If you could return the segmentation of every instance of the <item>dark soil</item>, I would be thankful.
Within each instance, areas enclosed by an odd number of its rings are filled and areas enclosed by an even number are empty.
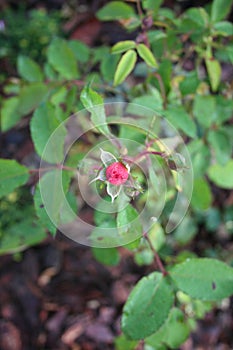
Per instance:
[[[83,247],[71,242],[59,234],[56,240],[52,239],[41,245],[27,250],[17,257],[5,256],[0,258],[0,350],[91,350],[114,349],[114,337],[120,334],[120,319],[123,306],[132,287],[141,276],[150,272],[150,268],[140,268],[134,264],[131,255],[124,250],[121,251],[122,258],[119,266],[108,268],[98,263],[93,259],[90,248]],[[204,321],[200,321],[197,329],[181,348],[183,350],[197,349],[202,350],[233,350],[232,328],[233,330],[232,305],[224,304],[222,310],[217,309],[209,313]]]

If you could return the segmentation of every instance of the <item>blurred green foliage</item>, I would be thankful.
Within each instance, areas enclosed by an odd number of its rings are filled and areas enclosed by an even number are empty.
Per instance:
[[[61,27],[62,19],[58,11],[48,12],[44,9],[35,9],[28,11],[22,6],[19,6],[19,9],[15,10],[7,8],[0,13],[0,18],[2,25],[0,32],[0,58],[7,58],[11,64],[15,64],[18,54],[24,55],[36,60],[39,64],[45,61],[46,53],[46,49],[53,37],[57,35],[62,36],[63,34]]]

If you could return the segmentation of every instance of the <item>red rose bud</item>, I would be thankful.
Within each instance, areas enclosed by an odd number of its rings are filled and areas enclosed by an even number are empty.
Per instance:
[[[118,162],[114,162],[113,164],[109,165],[106,169],[106,177],[107,181],[114,185],[119,185],[123,184],[127,181],[129,174],[128,170],[122,163]]]

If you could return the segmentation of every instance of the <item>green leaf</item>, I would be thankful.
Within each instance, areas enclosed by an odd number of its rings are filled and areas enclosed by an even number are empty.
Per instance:
[[[83,105],[91,114],[91,120],[96,128],[103,134],[106,135],[111,135],[111,133],[109,129],[107,124],[105,111],[104,106],[104,101],[102,96],[93,90],[91,89],[89,85],[88,85],[83,88],[83,89],[80,96],[81,101]]]
[[[133,104],[145,107],[149,109],[148,113],[148,117],[152,116],[151,112],[150,110],[157,112],[162,110],[163,108],[163,100],[159,91],[155,89],[153,95],[144,95],[134,98],[132,101]],[[130,106],[132,108],[131,110],[131,112],[133,108],[138,109],[137,108],[137,106],[132,106],[134,105]],[[146,109],[144,109],[146,115],[147,112]]]
[[[195,7],[197,8],[192,8],[187,10],[185,14],[194,22],[198,25],[198,27],[202,29],[203,28],[207,27],[207,26],[209,23],[209,18],[208,14],[204,8],[200,7]]]
[[[205,61],[209,78],[210,80],[211,90],[212,88],[213,92],[216,92],[219,86],[221,79],[221,68],[220,64],[217,59],[211,58],[206,58]]]
[[[174,232],[174,237],[177,242],[181,245],[184,245],[190,242],[195,236],[198,232],[198,228],[196,223],[194,219],[193,218],[189,216],[185,216],[184,218]]]
[[[135,237],[135,239],[140,236],[142,235],[142,225],[140,221],[139,215],[137,211],[133,206],[129,204],[126,208],[119,212],[118,211],[117,218],[117,224],[118,230],[121,235],[125,235],[130,233],[130,232],[134,233]]]
[[[136,52],[133,50],[129,50],[122,56],[117,66],[117,68],[114,77],[114,86],[121,84],[128,76],[134,68],[137,58]]]
[[[211,181],[212,181],[218,186],[225,189],[232,189],[233,187],[233,175],[232,177],[233,171],[233,160],[231,160],[223,166],[219,164],[215,164],[211,166],[208,170],[208,175]]]
[[[41,69],[39,65],[34,61],[30,58],[26,56],[20,55],[17,59],[17,69],[21,77],[27,81],[32,82],[42,82],[43,78],[43,74]]]
[[[68,45],[72,51],[75,56],[75,57],[79,62],[84,63],[88,62],[90,55],[90,50],[88,46],[82,42],[78,40],[70,40],[69,42],[68,40]]]
[[[160,6],[162,5],[163,1],[164,0],[143,0],[142,3],[142,5],[144,9],[153,10],[153,14],[156,14],[157,13]]]
[[[49,80],[53,81],[58,80],[58,74],[52,66],[52,65],[47,62],[46,62],[44,66],[44,70],[46,78]]]
[[[115,344],[115,349],[118,350],[135,350],[136,346],[138,342],[127,339],[124,334],[119,335],[121,336],[116,337],[114,342]]]
[[[105,6],[99,10],[96,15],[99,20],[106,21],[116,20],[123,19],[127,19],[135,16],[134,8],[125,3],[120,1],[113,1],[108,3]]]
[[[147,65],[152,67],[154,68],[158,67],[158,64],[153,54],[149,48],[144,44],[138,44],[137,47],[137,51],[140,57],[145,61]]]
[[[160,349],[161,344],[165,344],[172,349],[176,349],[186,340],[190,333],[190,328],[185,320],[183,312],[177,308],[173,308],[171,311],[168,319],[162,327],[154,334],[153,334],[145,340],[145,344],[147,344],[153,347],[153,349]]]
[[[159,66],[158,73],[161,77],[163,81],[163,83],[165,87],[166,92],[168,92],[170,90],[172,78],[172,65],[171,61],[167,59],[163,59],[160,65]],[[156,77],[157,84],[156,86],[160,91],[160,87]]]
[[[114,78],[114,74],[119,60],[119,55],[114,55],[108,54],[103,57],[103,58],[100,65],[100,70],[104,78],[107,82],[112,81],[113,81]]]
[[[62,104],[60,103],[65,103],[67,94],[68,92],[66,87],[64,86],[59,86],[58,88],[54,89],[54,90],[51,96],[50,100],[54,106]]]
[[[12,160],[0,159],[0,198],[12,192],[12,191],[18,187],[23,185],[27,182],[29,177],[29,173],[27,168],[21,165],[14,160]]]
[[[225,21],[221,21],[223,22],[218,22],[214,24],[214,28],[217,32],[217,33],[222,35],[225,36],[229,36],[233,35],[233,24],[231,22]]]
[[[66,130],[63,125],[60,124],[55,115],[55,108],[51,103],[47,102],[39,107],[34,113],[30,125],[31,135],[37,152],[43,159],[51,163],[58,163],[63,161],[64,155],[64,145],[66,133]],[[46,152],[44,153],[45,149],[46,145]]]
[[[79,76],[76,59],[74,54],[68,44],[64,39],[57,38],[53,39],[53,40],[48,48],[47,57],[48,55],[48,61],[55,70],[60,73],[61,76],[66,79],[77,79]]]
[[[19,103],[19,98],[17,97],[13,97],[3,100],[1,112],[1,130],[4,132],[8,130],[16,124],[21,118],[21,116],[17,111]]]
[[[232,4],[233,4],[232,0],[214,0],[211,7],[211,19],[213,22],[217,22],[222,20],[223,19],[230,13]]]
[[[154,223],[150,230],[149,229],[148,235],[152,245],[155,250],[158,251],[160,250],[166,241],[165,234],[163,229],[161,225],[157,222],[155,223]]]
[[[92,252],[96,260],[101,263],[105,265],[111,266],[115,266],[119,263],[120,259],[119,253],[117,249],[115,248],[100,248],[92,247]]]
[[[211,126],[211,124],[215,121],[216,117],[215,110],[216,112],[216,101],[214,97],[215,96],[207,95],[196,95],[194,101],[193,112],[196,118],[201,125],[207,128]]]
[[[28,247],[39,243],[46,238],[46,234],[44,230],[33,218],[26,218],[20,222],[16,223],[9,227],[9,229],[5,232],[3,236],[0,240],[0,254],[12,253],[12,254],[22,250]]]
[[[200,177],[205,174],[210,162],[211,156],[210,150],[208,146],[204,143],[204,141],[200,139],[197,139],[189,143],[188,148],[191,155],[192,164],[194,173],[194,177]]]
[[[191,296],[191,297],[208,301],[216,301],[230,296],[233,292],[233,269],[224,263],[214,259],[200,258],[198,259],[191,259],[177,265],[171,269],[170,274],[171,277],[174,281],[178,289]]]
[[[126,336],[135,340],[143,339],[148,336],[157,331],[166,320],[167,319],[172,306],[174,297],[173,292],[166,279],[161,273],[155,272],[140,280],[132,290],[123,310],[122,325],[122,329]]]
[[[17,109],[18,113],[22,116],[24,116],[30,113],[36,108],[37,108],[40,103],[44,100],[49,90],[48,86],[42,83],[30,83],[32,84],[23,87],[20,92],[19,97],[19,104]]]
[[[76,216],[78,211],[77,200],[76,195],[70,191],[69,191],[65,194],[66,200],[66,201],[64,199],[63,204],[61,207],[60,215],[60,219],[62,224],[67,224],[73,222],[75,219],[76,221]],[[66,203],[67,204],[69,205],[67,207]],[[71,173],[70,176],[71,178]]]
[[[179,87],[182,94],[183,95],[194,94],[196,91],[198,87],[200,82],[196,71],[192,71],[188,73],[187,73],[183,80],[180,82]]]
[[[210,145],[214,151],[216,158],[217,162],[222,165],[224,165],[228,162],[231,157],[232,151],[232,145],[230,139],[230,135],[228,135],[226,131],[222,128],[223,129],[215,130],[209,130],[207,137],[208,141]]]
[[[168,120],[174,127],[179,129],[181,130],[187,135],[193,138],[196,137],[196,132],[197,132],[195,123],[194,122],[189,115],[182,106],[169,106],[167,110],[165,111],[165,115]]]
[[[130,49],[134,49],[136,47],[136,43],[134,41],[130,40],[125,40],[127,41],[121,41],[114,45],[111,49],[111,53],[113,54],[117,54],[122,53],[129,50]]]
[[[69,185],[71,178],[71,173],[58,169],[50,171],[43,175],[39,182],[37,191],[41,191],[36,193],[35,205],[37,214],[41,220],[52,233],[55,233],[55,229],[54,226],[59,226],[64,216],[64,208],[67,201],[67,197],[66,196],[68,191]],[[42,209],[40,213],[40,209]]]
[[[134,259],[135,263],[139,266],[147,265],[151,265],[152,264],[154,260],[154,256],[152,251],[150,250],[152,249],[142,249],[144,250],[140,250],[134,254]]]
[[[39,185],[39,182],[36,187],[35,193],[34,196],[34,204],[36,213],[39,219],[39,220],[44,227],[47,228],[50,233],[54,236],[55,236],[57,228],[56,227],[53,223],[48,215],[43,203],[43,199],[42,201]]]
[[[216,95],[216,113],[217,115],[216,124],[222,124],[228,120],[230,120],[232,117],[233,104],[233,100],[230,98],[226,98],[222,95],[218,95],[217,97]],[[226,130],[229,130],[229,125],[228,125]]]
[[[212,193],[209,186],[207,182],[204,178],[194,179],[192,198],[191,199],[191,204],[193,208],[200,210],[205,210],[209,208],[211,204],[212,200]]]

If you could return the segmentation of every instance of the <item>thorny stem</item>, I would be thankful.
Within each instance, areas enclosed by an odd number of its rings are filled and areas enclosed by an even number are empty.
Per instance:
[[[157,252],[153,246],[151,241],[150,238],[149,238],[147,233],[145,232],[143,235],[143,236],[147,241],[154,255],[155,260],[158,267],[161,272],[162,272],[163,276],[169,275],[168,274],[168,273],[165,268]]]

